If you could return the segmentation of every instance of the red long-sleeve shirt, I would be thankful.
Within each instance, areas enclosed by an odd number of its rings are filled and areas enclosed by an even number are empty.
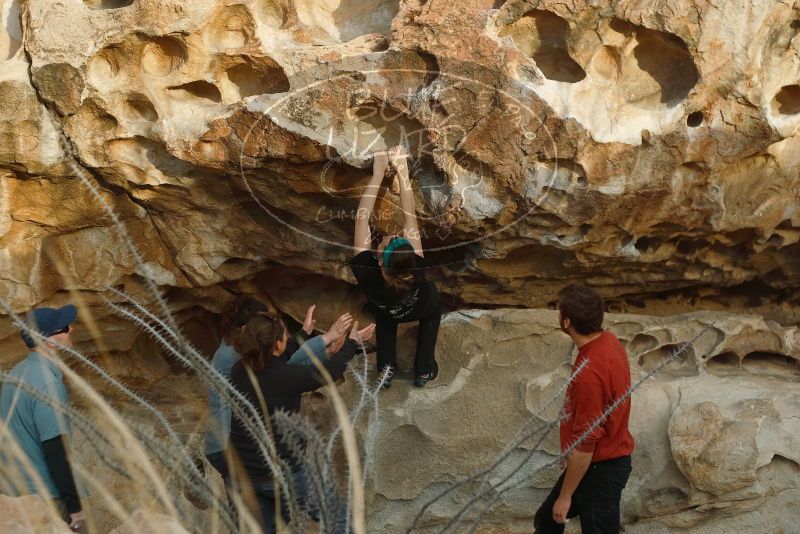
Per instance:
[[[582,436],[610,405],[623,395],[629,389],[631,380],[628,359],[624,348],[616,336],[604,330],[600,336],[581,347],[572,369],[573,374],[585,359],[587,363],[567,389],[564,408],[567,417],[561,422],[560,429],[561,451],[565,450]],[[583,452],[593,452],[592,461],[596,462],[630,455],[634,449],[634,440],[628,429],[631,402],[629,397],[623,402],[577,446],[576,450]]]

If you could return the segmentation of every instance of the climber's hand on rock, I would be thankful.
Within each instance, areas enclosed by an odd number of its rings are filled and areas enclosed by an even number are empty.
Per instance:
[[[389,150],[389,158],[393,166],[397,168],[398,167],[405,164],[405,160],[408,158],[408,152],[406,148],[402,146],[398,146]]]
[[[386,151],[378,151],[373,154],[373,174],[383,176],[389,167],[389,159],[388,155]]]

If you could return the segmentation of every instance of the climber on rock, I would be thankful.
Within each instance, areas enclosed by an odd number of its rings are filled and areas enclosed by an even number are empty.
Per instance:
[[[615,409],[606,415],[605,410],[628,393],[631,385],[630,371],[626,351],[616,336],[602,328],[604,309],[603,299],[594,291],[584,286],[569,285],[559,292],[558,310],[561,329],[570,336],[579,350],[571,374],[576,375],[567,388],[560,430],[561,449],[567,467],[534,517],[535,534],[563,534],[567,518],[580,516],[581,530],[584,534],[617,534],[620,527],[620,498],[631,471],[631,455],[634,449],[634,440],[628,428],[631,405],[629,397],[619,403]]]
[[[359,286],[368,298],[368,308],[376,319],[377,365],[379,373],[387,369],[387,379],[382,387],[389,388],[397,366],[396,346],[398,324],[419,321],[419,326],[414,366],[415,386],[421,387],[438,376],[438,367],[435,357],[435,349],[441,317],[439,295],[435,283],[425,278],[426,263],[417,221],[415,203],[408,172],[406,151],[399,147],[384,152],[375,152],[372,177],[363,194],[357,212],[354,235],[354,256],[348,261]],[[400,184],[400,200],[404,223],[403,235],[387,235],[378,244],[373,255],[372,236],[369,222],[384,178],[390,163],[396,170]]]
[[[272,428],[277,455],[291,468],[292,489],[298,505],[307,511],[313,519],[318,520],[319,504],[312,501],[314,497],[324,498],[328,509],[335,510],[336,525],[326,525],[326,532],[344,533],[347,515],[347,502],[336,494],[335,488],[326,487],[324,497],[317,494],[309,486],[309,477],[302,467],[303,445],[291,445],[292,439],[285,439],[272,418],[276,412],[295,414],[300,412],[302,395],[326,385],[326,378],[317,366],[291,365],[280,356],[286,351],[287,337],[286,328],[282,320],[272,313],[259,312],[248,321],[235,342],[234,349],[242,357],[233,367],[230,380],[234,388],[241,392],[259,410],[268,428]],[[274,534],[276,527],[276,500],[274,475],[253,438],[242,421],[234,414],[232,420],[230,440],[236,459],[233,476],[240,486],[248,483],[252,491],[242,493],[255,495],[259,512],[255,515],[265,534]],[[318,362],[334,382],[342,377],[350,360],[354,357],[358,349],[375,331],[374,323],[360,330],[347,313],[344,319],[336,322],[326,334],[332,341],[328,346],[328,359]],[[288,512],[285,499],[281,498],[281,516],[288,521]]]
[[[53,499],[55,506],[72,531],[83,532],[85,518],[79,494],[67,455],[67,438],[70,432],[68,421],[52,404],[10,383],[4,383],[0,392],[0,418],[27,461],[14,462],[12,458],[4,459],[2,453],[8,450],[5,446],[0,455],[0,466],[18,465],[18,471],[24,480],[23,488],[16,488],[37,495],[43,488],[48,493],[41,497]],[[26,331],[20,333],[30,351],[26,358],[16,365],[9,374],[34,388],[57,405],[68,405],[68,400],[61,370],[55,361],[60,347],[72,347],[70,333],[78,312],[74,305],[67,305],[60,308],[39,308],[28,314],[31,319],[30,327],[41,335],[41,339]],[[7,479],[12,472],[6,472]]]
[[[240,358],[233,346],[244,325],[257,313],[267,311],[267,307],[257,299],[241,295],[223,311],[221,327],[222,340],[212,359],[212,365],[224,378],[229,379],[232,367]],[[209,398],[210,420],[205,439],[205,452],[207,460],[227,481],[229,472],[226,452],[231,423],[231,408],[221,398],[216,389],[211,387],[208,393]],[[308,308],[302,328],[297,334],[288,337],[281,357],[290,365],[313,365],[312,356],[323,361],[328,359],[327,350],[336,339],[332,333],[311,337],[315,326],[314,314],[315,304]],[[333,331],[352,320],[350,314],[343,314],[337,321],[329,332]]]

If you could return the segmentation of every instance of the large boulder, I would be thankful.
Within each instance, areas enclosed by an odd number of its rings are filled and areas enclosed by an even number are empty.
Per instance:
[[[110,534],[187,534],[190,532],[184,528],[177,519],[163,514],[145,511],[146,510],[136,510],[128,521],[116,529],[112,530]]]
[[[751,532],[792,531],[800,517],[788,503],[800,496],[800,381],[800,330],[767,323],[757,317],[710,313],[695,313],[663,318],[628,315],[607,315],[606,326],[622,340],[628,352],[633,383],[637,386],[632,399],[631,429],[636,441],[633,473],[623,495],[622,509],[626,532]],[[490,532],[529,532],[534,512],[557,477],[558,432],[553,428],[539,444],[530,439],[508,448],[517,433],[556,421],[563,398],[563,388],[575,350],[573,343],[559,330],[556,312],[540,310],[453,311],[443,318],[437,349],[440,377],[421,390],[401,380],[381,397],[381,413],[361,429],[364,444],[368,447],[370,531],[403,533],[424,505],[449,486],[490,467],[506,448],[509,455],[485,478],[487,493],[470,507],[469,519],[490,500],[497,499],[482,517],[481,527]],[[437,500],[420,519],[421,531],[437,532],[481,489],[479,477]],[[406,367],[413,352],[414,329],[408,330],[401,345]],[[675,350],[686,349],[648,380],[640,382]],[[505,483],[501,481],[521,465],[520,470]]]
[[[68,534],[72,532],[66,523],[59,518],[55,509],[47,505],[39,496],[33,495],[18,497],[11,497],[0,494],[0,532],[7,534],[25,534],[29,533],[46,534]]]
[[[784,323],[797,319],[799,223],[797,208],[800,98],[796,10],[782,2],[759,0],[745,19],[740,10],[681,0],[671,7],[691,17],[663,17],[661,4],[514,0],[321,2],[247,1],[231,4],[210,0],[191,3],[133,0],[3,1],[0,35],[0,172],[3,181],[0,221],[2,296],[18,310],[57,299],[65,286],[94,291],[146,277],[188,299],[199,299],[209,287],[260,293],[297,318],[310,298],[325,288],[353,300],[347,266],[356,200],[368,171],[370,150],[402,142],[411,146],[415,189],[430,261],[437,265],[449,303],[463,306],[546,306],[564,282],[584,279],[601,289],[616,310],[662,314],[702,307],[756,310]],[[395,191],[380,199],[376,227],[389,232],[401,222]],[[103,206],[112,207],[127,230],[128,240],[119,236]],[[301,280],[290,294],[272,280]],[[205,305],[219,312],[213,297]]]

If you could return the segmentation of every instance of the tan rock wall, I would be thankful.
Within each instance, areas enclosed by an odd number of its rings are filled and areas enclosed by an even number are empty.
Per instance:
[[[98,294],[113,285],[151,304],[141,282],[146,276],[162,288],[190,339],[209,354],[216,344],[217,313],[237,292],[255,294],[297,319],[309,304],[319,302],[320,325],[363,303],[347,267],[357,198],[367,176],[370,150],[404,142],[411,147],[415,192],[428,253],[447,308],[546,307],[565,283],[584,280],[604,293],[612,310],[663,316],[702,309],[753,313],[767,319],[742,320],[753,332],[720,329],[726,349],[708,364],[696,354],[637,395],[654,403],[653,423],[661,432],[642,454],[669,468],[637,479],[626,499],[630,529],[733,527],[737,521],[763,527],[763,515],[796,495],[796,459],[789,455],[799,431],[780,418],[797,406],[780,404],[795,369],[775,354],[798,355],[786,332],[799,320],[800,228],[798,5],[772,0],[633,2],[383,0],[327,2],[302,0],[164,2],[149,0],[0,0],[0,296],[16,310],[79,299],[85,304],[77,335],[79,346],[143,388],[154,388],[181,369],[128,323],[110,315]],[[469,333],[442,348],[453,376],[476,388],[452,399],[425,392],[442,405],[387,439],[404,455],[407,440],[418,440],[440,467],[455,455],[463,471],[498,446],[514,421],[541,400],[533,385],[513,392],[507,385],[519,351],[539,354],[543,345],[568,349],[549,322],[533,312],[520,312],[524,343],[509,349],[501,339],[480,383],[467,382],[473,354],[482,354],[485,334]],[[646,351],[641,369],[662,357],[667,346],[687,340],[679,319],[636,318],[624,328],[632,347]],[[443,443],[444,414],[483,409],[484,396],[516,406],[508,421],[466,420],[476,442]],[[404,497],[418,502],[435,479],[416,487],[391,486],[385,510],[376,496],[377,521],[401,521]],[[7,368],[25,353],[15,331],[5,319],[0,322],[0,365]],[[400,224],[396,191],[379,198],[377,228],[391,232]],[[546,385],[566,355],[547,354],[521,371]],[[525,490],[506,505],[523,524],[540,491]],[[108,206],[118,215],[136,254],[105,212]],[[96,186],[100,199],[93,197],[80,175]]]
[[[643,384],[633,393],[631,427],[636,443],[631,478],[623,494],[622,507],[626,532],[753,532],[792,531],[799,517],[786,506],[800,493],[800,458],[798,452],[800,401],[800,334],[796,327],[782,328],[756,317],[711,313],[699,313],[661,318],[629,315],[608,315],[606,325],[627,347],[634,384],[670,353],[704,332],[686,353]],[[558,328],[556,312],[537,310],[454,311],[443,318],[437,351],[441,376],[421,391],[401,380],[383,395],[380,416],[362,429],[362,436],[374,446],[368,487],[371,531],[404,532],[420,508],[443,489],[490,466],[525,423],[542,425],[557,419],[562,397],[557,395],[568,375],[575,347]],[[558,476],[557,466],[547,467],[559,452],[558,431],[554,428],[523,468],[504,485],[500,480],[521,464],[535,442],[530,439],[517,448],[488,476],[490,491],[472,507],[473,513],[494,496],[498,500],[482,519],[487,532],[530,532],[533,514]],[[480,488],[478,482],[462,486],[432,506],[419,524],[437,533]],[[404,339],[401,366],[410,364],[414,338],[413,330]],[[557,401],[541,412],[555,394]]]
[[[369,150],[405,139],[412,148],[419,206],[432,259],[441,264],[441,286],[455,305],[547,305],[559,285],[579,278],[600,287],[616,309],[663,312],[705,308],[755,309],[784,322],[796,321],[798,250],[797,94],[796,9],[768,0],[720,9],[711,4],[610,2],[601,3],[392,1],[326,3],[277,1],[225,4],[207,0],[191,4],[154,2],[25,2],[5,0],[0,114],[2,185],[3,296],[19,310],[46,301],[68,284],[39,259],[51,241],[79,288],[95,290],[147,273],[131,259],[95,201],[76,178],[59,146],[59,130],[66,133],[78,163],[90,171],[105,197],[119,213],[159,285],[202,288],[252,276],[272,262],[289,269],[303,269],[342,283],[350,280],[346,265],[356,198],[367,172]],[[394,194],[378,203],[387,210],[377,225],[387,231],[397,223]]]

